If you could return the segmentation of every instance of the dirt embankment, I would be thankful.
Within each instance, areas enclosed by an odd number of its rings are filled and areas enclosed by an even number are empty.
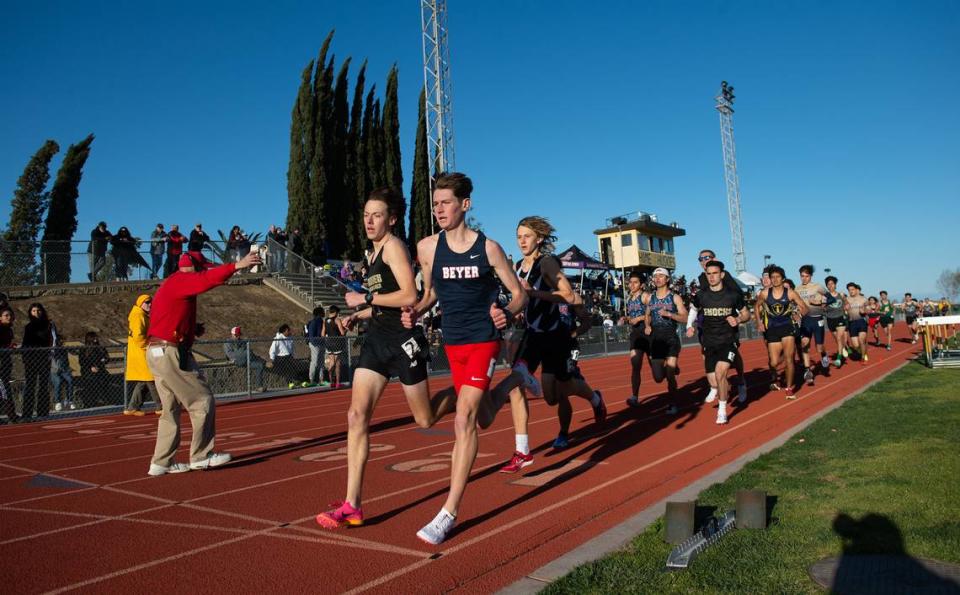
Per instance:
[[[128,313],[141,293],[154,294],[159,285],[146,283],[113,284],[102,293],[93,293],[91,285],[81,290],[92,293],[77,293],[66,290],[39,295],[27,296],[21,291],[10,291],[10,303],[16,313],[14,328],[16,342],[21,343],[29,305],[34,302],[41,302],[62,335],[72,344],[82,341],[86,332],[93,331],[99,334],[103,343],[122,343],[126,341]],[[275,291],[262,284],[223,285],[198,297],[198,320],[205,324],[206,333],[202,340],[222,340],[228,337],[231,327],[240,325],[246,338],[273,338],[280,323],[288,323],[293,327],[295,336],[302,334],[301,327],[309,318],[308,313]]]

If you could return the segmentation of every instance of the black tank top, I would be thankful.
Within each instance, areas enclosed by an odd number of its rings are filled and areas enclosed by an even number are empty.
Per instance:
[[[400,287],[391,269],[382,259],[383,246],[369,265],[365,282],[368,291],[382,295],[399,291]],[[404,328],[401,322],[401,308],[377,306],[373,306],[373,315],[370,322],[370,331],[395,335],[401,335],[411,330]]]
[[[526,305],[525,314],[527,329],[532,332],[540,333],[561,330],[561,315],[557,304],[549,301],[531,297]],[[528,272],[522,270],[523,261],[516,263],[516,269],[518,277],[527,281],[533,290],[540,291],[551,291],[551,287],[542,278],[541,264],[545,256],[541,255],[534,262]]]
[[[433,283],[443,312],[442,327],[444,343],[452,345],[472,344],[496,340],[501,337],[490,317],[490,306],[496,302],[499,290],[492,267],[487,258],[485,247],[486,237],[482,232],[477,232],[478,238],[465,253],[454,253],[447,244],[445,232],[440,231],[431,274]]]
[[[341,337],[342,333],[339,327],[336,322],[336,316],[324,318],[325,333],[326,337]]]

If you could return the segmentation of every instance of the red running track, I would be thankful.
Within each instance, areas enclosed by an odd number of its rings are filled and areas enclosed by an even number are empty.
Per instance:
[[[218,449],[232,451],[237,461],[219,469],[153,478],[145,475],[154,444],[155,418],[95,417],[0,428],[0,585],[17,593],[81,591],[174,593],[194,589],[215,593],[286,592],[336,593],[491,592],[507,585],[600,534],[670,494],[784,432],[913,357],[910,343],[897,341],[892,352],[873,348],[869,364],[853,363],[800,390],[796,401],[786,401],[781,393],[768,393],[764,344],[752,340],[741,347],[752,386],[748,403],[733,406],[730,425],[716,426],[714,407],[700,403],[707,390],[698,351],[685,348],[680,357],[681,414],[666,416],[665,386],[653,383],[645,366],[639,410],[623,404],[630,390],[626,355],[581,361],[584,375],[605,394],[610,416],[600,428],[594,424],[588,403],[576,398],[571,449],[558,452],[549,448],[557,430],[555,411],[540,400],[530,401],[530,437],[536,462],[517,476],[497,473],[515,446],[508,406],[480,439],[480,451],[453,535],[438,548],[419,542],[414,533],[434,516],[445,499],[453,441],[452,416],[426,431],[415,427],[398,386],[391,383],[375,414],[364,496],[366,526],[329,533],[318,528],[313,517],[331,501],[342,498],[345,484],[345,415],[350,392],[340,391],[218,406]],[[435,378],[434,389],[447,380]]]

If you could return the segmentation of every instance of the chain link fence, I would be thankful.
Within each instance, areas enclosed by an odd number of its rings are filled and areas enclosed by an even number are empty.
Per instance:
[[[0,349],[0,422],[47,420],[71,416],[127,412],[133,415],[151,414],[159,405],[153,383],[126,379],[126,346],[96,344],[41,348]],[[268,397],[327,390],[348,386],[364,340],[364,335],[318,339],[300,337],[197,341],[192,348],[199,369],[218,401]],[[581,359],[628,352],[630,326],[607,327],[593,327],[579,339]],[[441,333],[428,332],[431,375],[449,373]],[[741,340],[756,338],[757,333],[751,322],[741,328]],[[505,341],[498,366],[508,365],[510,345]],[[697,339],[681,335],[684,346],[696,344]]]

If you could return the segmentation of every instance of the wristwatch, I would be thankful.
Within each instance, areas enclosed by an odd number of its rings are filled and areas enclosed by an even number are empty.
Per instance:
[[[373,299],[374,299],[374,295],[373,293],[368,291],[365,295],[364,300],[367,305],[372,305]]]

